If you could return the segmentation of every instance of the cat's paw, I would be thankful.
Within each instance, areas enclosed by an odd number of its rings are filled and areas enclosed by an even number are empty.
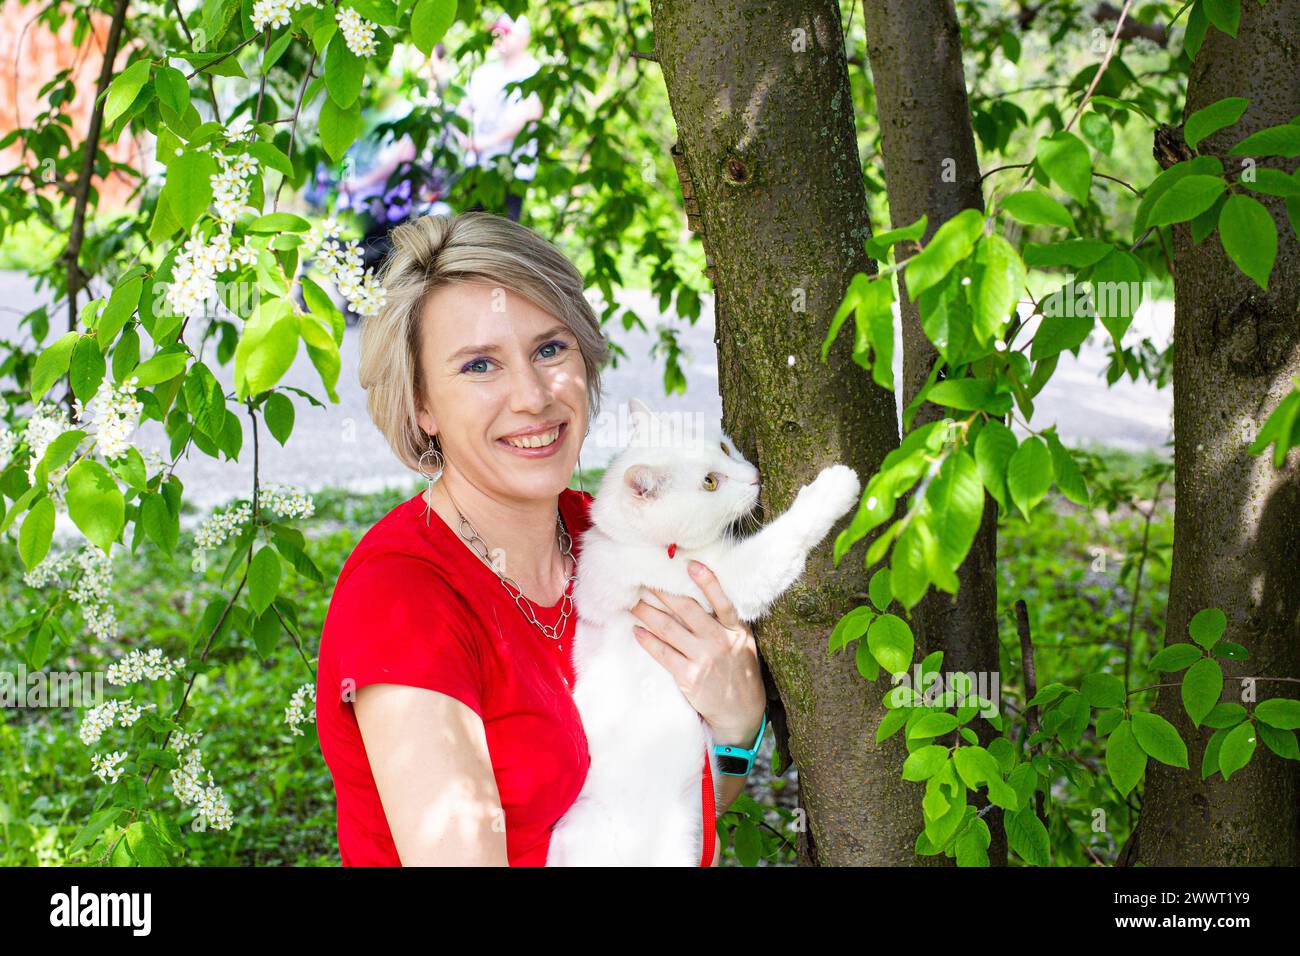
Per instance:
[[[840,517],[857,505],[860,497],[861,485],[855,470],[847,466],[837,464],[823,468],[814,481],[803,490],[809,497],[828,512]]]

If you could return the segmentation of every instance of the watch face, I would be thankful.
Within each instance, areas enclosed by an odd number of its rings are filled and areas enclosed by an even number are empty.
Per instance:
[[[718,756],[718,764],[720,772],[732,775],[743,775],[747,773],[749,769],[749,763],[745,758],[737,756]]]

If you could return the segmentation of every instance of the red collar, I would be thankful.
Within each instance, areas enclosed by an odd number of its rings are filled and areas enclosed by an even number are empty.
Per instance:
[[[670,559],[674,557],[675,551],[677,547],[677,543],[671,543],[667,548],[667,554]]]

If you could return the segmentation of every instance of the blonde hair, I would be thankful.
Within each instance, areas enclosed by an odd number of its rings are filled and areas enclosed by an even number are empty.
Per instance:
[[[585,365],[590,418],[598,414],[601,394],[600,371],[610,351],[594,309],[583,296],[583,279],[573,264],[555,247],[531,229],[499,216],[480,211],[448,216],[424,216],[399,225],[391,232],[392,250],[380,272],[387,303],[379,313],[362,320],[359,365],[360,385],[366,390],[369,415],[402,462],[415,471],[432,441],[416,421],[423,384],[419,360],[421,319],[426,298],[439,288],[460,283],[485,283],[518,294],[561,321],[575,337]],[[431,443],[441,451],[436,435]]]

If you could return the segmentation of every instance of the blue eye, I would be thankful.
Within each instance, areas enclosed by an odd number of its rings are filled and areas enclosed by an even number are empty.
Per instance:
[[[476,358],[462,367],[462,373],[464,373],[472,370],[472,367],[490,361],[488,358]]]
[[[539,348],[539,353],[546,349],[553,347],[557,348],[557,352],[542,356],[545,358],[553,358],[561,351],[566,350],[569,346],[565,342],[558,340],[552,340]]]
[[[566,342],[559,340],[551,340],[539,347],[538,353],[541,358],[548,359],[553,359],[561,352],[571,347]],[[491,369],[478,369],[474,367],[493,361],[486,357],[479,357],[465,364],[461,369],[462,373],[484,374]],[[545,350],[555,348],[555,352],[545,352]]]

